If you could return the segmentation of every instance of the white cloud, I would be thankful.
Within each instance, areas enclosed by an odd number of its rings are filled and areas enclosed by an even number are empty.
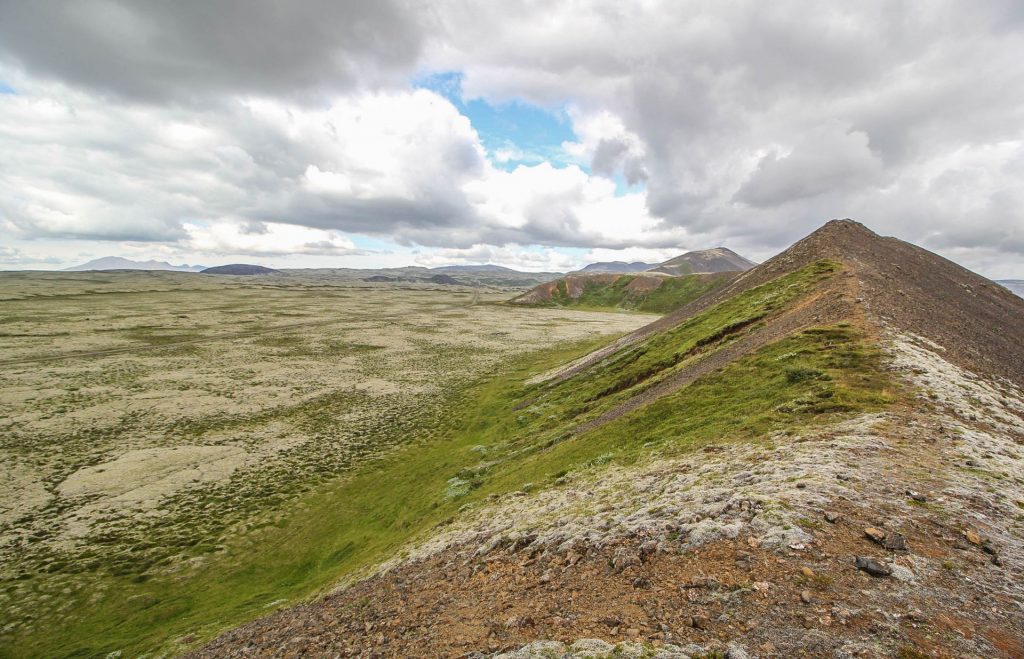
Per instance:
[[[448,265],[467,265],[490,264],[499,265],[522,271],[539,272],[561,272],[575,269],[581,264],[577,258],[560,252],[554,249],[537,247],[527,248],[520,246],[496,247],[492,245],[479,244],[466,248],[444,248],[418,255],[415,259],[416,264],[428,267],[434,267]]]
[[[35,266],[51,266],[62,262],[59,258],[49,255],[25,251],[17,248],[0,245],[0,267],[21,268]]]
[[[264,249],[256,239],[232,230],[243,222],[303,226],[315,230],[380,235],[403,242],[432,246],[465,246],[477,244],[627,245],[658,222],[647,213],[642,193],[616,197],[612,181],[585,173],[578,166],[556,167],[546,162],[505,171],[490,164],[475,130],[447,99],[427,90],[364,93],[338,99],[325,108],[307,108],[270,99],[244,99],[213,115],[116,104],[59,86],[39,84],[15,96],[0,96],[0,143],[13,167],[0,173],[0,217],[10,231],[22,238],[40,237],[181,242],[184,246],[201,244],[206,252],[241,244],[244,252]],[[17,126],[33,124],[29,141]],[[60,176],[55,176],[54,162],[61,162]]]
[[[255,227],[250,223],[220,221],[205,225],[185,223],[184,228],[188,235],[181,248],[195,253],[214,255],[222,254],[268,256],[279,256],[291,254],[326,255],[346,255],[360,252],[353,241],[337,232],[276,223],[258,223]]]
[[[634,262],[642,262],[656,264],[670,259],[688,250],[672,248],[653,249],[649,248],[629,248],[616,250],[610,249],[599,249],[589,250],[584,256],[582,260],[587,263],[615,261]]]

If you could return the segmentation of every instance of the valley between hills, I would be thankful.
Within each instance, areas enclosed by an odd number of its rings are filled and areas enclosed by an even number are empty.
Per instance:
[[[0,276],[2,478],[0,482],[0,653],[10,656],[389,657],[978,657],[1024,657],[1024,298],[925,250],[844,220],[831,222],[765,263],[736,271],[573,274],[535,287],[337,279],[320,274],[218,278],[187,273],[20,273]]]

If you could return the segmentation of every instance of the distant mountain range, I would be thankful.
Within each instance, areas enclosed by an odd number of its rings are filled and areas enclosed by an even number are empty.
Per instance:
[[[454,265],[429,268],[434,271],[443,272],[483,273],[500,273],[523,274],[519,271],[502,266],[490,264],[484,264],[480,265]]]
[[[637,262],[611,261],[609,262],[600,262],[592,263],[579,270],[580,273],[629,273],[642,272],[650,269],[658,265],[642,262]]]
[[[185,264],[179,265],[173,265],[166,262],[153,260],[143,261],[136,261],[120,257],[111,256],[95,259],[83,264],[66,268],[65,271],[126,270],[176,271],[187,272],[198,272],[204,270],[206,266]]]
[[[624,273],[655,272],[672,275],[699,274],[748,270],[758,264],[724,247],[692,251],[660,263],[631,262],[617,261],[591,263],[577,272],[591,274],[600,273]]]

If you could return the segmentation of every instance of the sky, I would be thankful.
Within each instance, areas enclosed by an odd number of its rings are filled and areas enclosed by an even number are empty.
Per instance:
[[[58,269],[106,255],[208,265],[245,261],[279,267],[368,267],[492,263],[528,270],[565,271],[595,260],[658,261],[691,249],[725,246],[755,260],[764,260],[832,218],[854,218],[880,233],[915,242],[992,278],[1024,278],[1024,3],[1014,0],[942,1],[753,1],[453,0],[246,0],[0,0],[0,269]]]

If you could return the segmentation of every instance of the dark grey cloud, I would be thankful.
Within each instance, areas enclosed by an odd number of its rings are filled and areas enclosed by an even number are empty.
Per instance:
[[[52,76],[67,83],[135,99],[186,103],[217,98],[226,93],[286,95],[343,90],[359,84],[378,82],[407,72],[416,62],[426,31],[419,21],[425,17],[392,0],[282,2],[275,0],[79,0],[4,0],[0,5],[0,52],[35,74]]]

